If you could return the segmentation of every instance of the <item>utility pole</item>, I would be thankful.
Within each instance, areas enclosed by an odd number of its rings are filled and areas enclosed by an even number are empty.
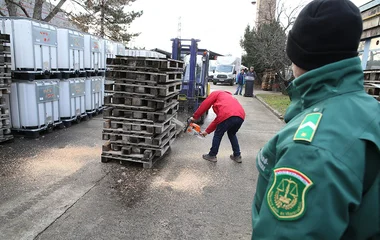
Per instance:
[[[178,19],[178,23],[177,34],[178,39],[181,39],[182,26],[181,17],[181,15]]]

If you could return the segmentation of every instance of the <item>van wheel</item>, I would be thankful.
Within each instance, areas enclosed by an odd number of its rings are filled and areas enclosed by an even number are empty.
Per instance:
[[[232,85],[234,84],[232,80],[230,83],[230,86],[234,86]]]
[[[217,82],[215,81],[212,82],[214,83],[212,84],[217,85]]]

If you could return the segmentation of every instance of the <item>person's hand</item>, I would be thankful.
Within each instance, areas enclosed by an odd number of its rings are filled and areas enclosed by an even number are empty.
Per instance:
[[[205,131],[203,132],[201,132],[200,135],[204,137],[205,137],[209,134]]]

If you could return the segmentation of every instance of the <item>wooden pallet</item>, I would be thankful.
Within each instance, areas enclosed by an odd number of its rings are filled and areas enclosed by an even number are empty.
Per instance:
[[[160,149],[148,149],[136,147],[130,147],[126,146],[118,151],[108,150],[111,145],[109,142],[103,145],[103,151],[101,157],[101,162],[105,163],[110,161],[131,162],[142,163],[144,168],[152,168],[154,164],[162,158],[167,153],[175,139],[175,136],[169,141]]]
[[[114,83],[114,90],[105,90],[105,93],[110,94],[121,94],[134,96],[141,97],[148,97],[152,98],[159,97],[166,97],[171,95],[175,93],[179,93],[181,90],[182,83],[178,81],[176,82],[170,83],[168,84],[155,86],[124,83]]]
[[[172,117],[177,113],[178,109],[178,102],[175,102],[170,106],[164,109],[154,112],[143,111],[127,109],[115,108],[109,108],[105,109],[103,115],[106,120],[109,117],[116,117],[120,119],[121,117],[123,120],[130,121],[141,120],[144,122],[156,122],[160,123],[164,122]]]
[[[111,106],[117,108],[123,108],[135,110],[150,111],[155,111],[167,108],[178,100],[178,91],[166,97],[160,98],[137,98],[133,96],[127,95],[123,93],[116,93],[112,95],[105,96],[104,101],[106,106]]]
[[[7,43],[2,43],[4,44],[0,44],[0,54],[11,54],[11,47],[7,45],[5,44]]]
[[[108,58],[107,61],[107,68],[110,68],[115,70],[118,69],[146,69],[159,70],[157,71],[164,70],[183,70],[184,66],[184,62],[172,59],[157,59],[138,57],[130,58],[132,57],[120,57],[118,58]]]
[[[0,55],[0,65],[11,65],[11,57],[7,55]]]
[[[107,80],[115,81],[118,80],[130,80],[153,81],[159,83],[167,83],[182,80],[183,72],[168,72],[164,73],[148,72],[139,71],[121,70],[113,70],[111,69],[106,72],[106,76]]]
[[[0,128],[11,128],[11,124],[10,120],[9,115],[5,115],[4,113],[4,116],[0,116]]]
[[[7,141],[11,141],[15,138],[14,137],[13,135],[0,135],[0,143],[7,142]]]
[[[173,117],[169,119],[162,123],[148,123],[133,121],[128,121],[116,120],[106,119],[103,125],[103,132],[114,132],[118,133],[137,134],[148,136],[155,136],[162,133],[170,127]]]
[[[1,42],[5,42],[9,43],[10,41],[10,35],[8,34],[0,34],[0,40]]]
[[[167,139],[171,137],[175,134],[176,126],[175,124],[171,124],[164,132],[154,137],[141,134],[134,134],[121,132],[107,131],[103,131],[103,140],[110,140],[111,143],[115,144],[126,145],[137,146],[150,147],[157,148],[161,146],[165,143]]]

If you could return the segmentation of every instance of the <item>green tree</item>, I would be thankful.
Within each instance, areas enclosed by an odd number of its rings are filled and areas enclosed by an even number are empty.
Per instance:
[[[137,0],[86,0],[81,6],[86,10],[83,12],[71,14],[71,20],[83,31],[87,32],[91,30],[97,35],[101,37],[125,43],[125,44],[129,42],[131,38],[139,35],[139,33],[129,33],[129,25],[137,18],[141,16],[143,12],[141,11],[136,12],[134,11],[127,12],[125,9]]]
[[[272,21],[270,22],[261,24],[257,29],[247,26],[243,39],[241,41],[241,45],[246,53],[243,57],[243,64],[247,66],[254,65],[257,72],[262,72],[266,69],[272,69],[278,72],[285,67],[290,65],[290,62],[286,55],[285,49],[286,45],[286,41],[287,37],[285,32],[281,25],[276,21]]]

